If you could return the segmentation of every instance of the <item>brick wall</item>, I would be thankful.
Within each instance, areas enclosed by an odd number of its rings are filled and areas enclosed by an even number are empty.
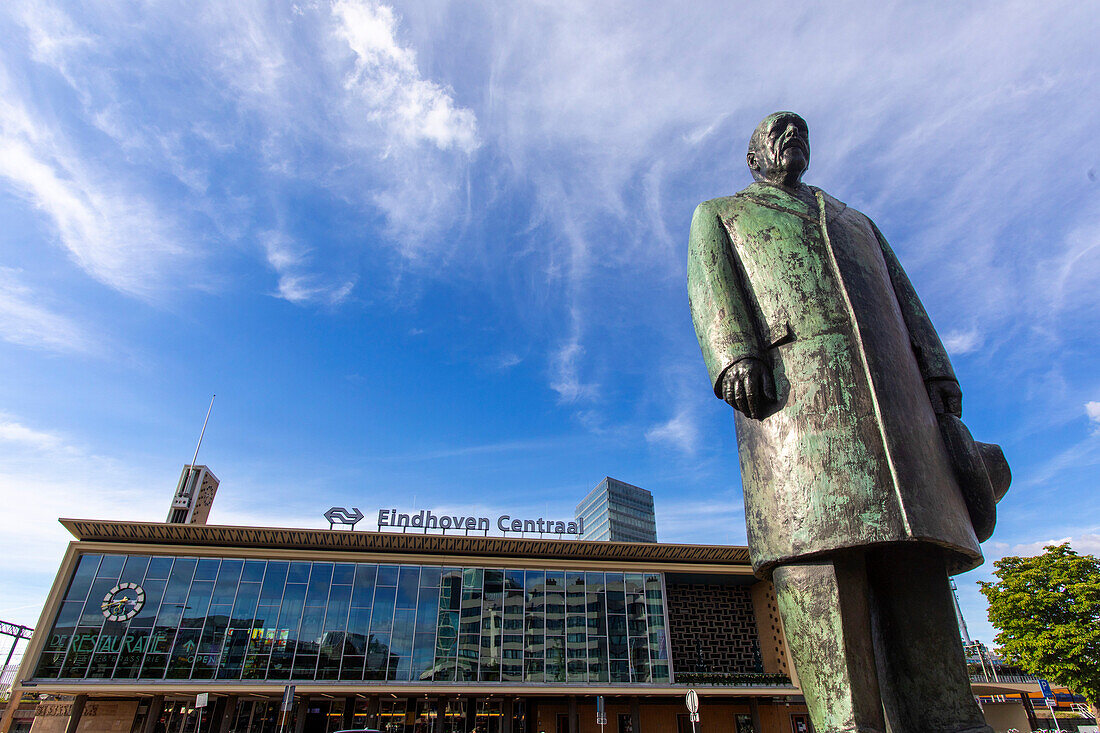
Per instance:
[[[704,672],[761,672],[757,630],[750,587],[742,585],[671,584],[667,586],[670,639],[674,668],[678,672],[696,672],[701,658]]]

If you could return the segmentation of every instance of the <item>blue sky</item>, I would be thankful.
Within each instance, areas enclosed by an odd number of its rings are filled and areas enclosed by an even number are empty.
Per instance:
[[[877,2],[832,3],[825,12],[771,3],[708,4],[411,2],[47,3],[11,0],[0,9],[0,361],[0,618],[33,624],[67,540],[58,515],[162,521],[182,463],[189,461],[211,392],[219,394],[200,458],[223,480],[211,522],[323,527],[329,505],[416,508],[568,518],[576,501],[606,474],[652,489],[664,541],[742,543],[745,536],[731,410],[713,398],[690,322],[684,281],[687,229],[696,203],[748,185],[743,148],[758,119],[777,109],[795,109],[809,121],[814,156],[806,179],[873,217],[898,252],[950,350],[964,393],[964,416],[978,439],[1002,443],[1016,475],[986,558],[1026,552],[1068,537],[1080,551],[1100,552],[1100,286],[1100,152],[1095,10],[1086,3],[976,2],[937,8]],[[979,638],[992,638],[975,581],[988,576],[989,564],[958,579],[967,620]]]

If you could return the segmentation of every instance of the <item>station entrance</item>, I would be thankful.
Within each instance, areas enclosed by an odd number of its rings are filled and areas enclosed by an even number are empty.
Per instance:
[[[233,711],[225,712],[230,699],[212,699],[210,707],[203,710],[194,707],[194,697],[176,700],[167,699],[151,733],[334,733],[345,730],[377,730],[383,733],[527,733],[527,702],[521,698],[491,697],[463,697],[459,698],[378,696],[338,696],[320,695],[298,702],[294,710],[284,717],[280,716],[281,699],[252,696],[236,700]],[[132,733],[142,733],[146,727],[143,716],[138,716]]]

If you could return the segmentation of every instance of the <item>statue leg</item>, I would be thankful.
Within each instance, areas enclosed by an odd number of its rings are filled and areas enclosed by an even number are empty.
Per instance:
[[[827,560],[778,566],[773,573],[773,584],[793,661],[816,733],[883,733],[885,725],[877,678],[871,627],[866,566],[861,553],[850,553]]]
[[[950,594],[947,571],[942,553],[937,547],[915,543],[872,551],[867,560],[873,607],[872,618],[878,661],[878,673],[886,716],[893,733],[992,733],[974,699],[967,672],[958,624]]]

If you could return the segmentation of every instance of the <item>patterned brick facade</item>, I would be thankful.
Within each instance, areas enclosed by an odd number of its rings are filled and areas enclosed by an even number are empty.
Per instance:
[[[762,671],[757,630],[750,587],[745,585],[669,584],[667,588],[670,639],[675,672],[722,672],[745,673]]]

